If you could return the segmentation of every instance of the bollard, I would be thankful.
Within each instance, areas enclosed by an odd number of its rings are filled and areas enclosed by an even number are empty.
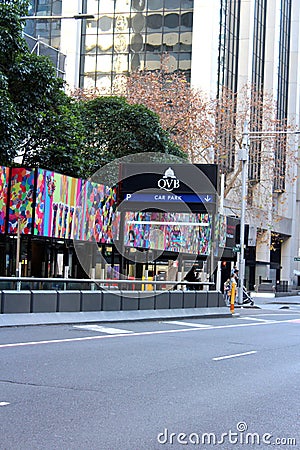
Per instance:
[[[235,297],[236,287],[236,283],[234,282],[232,282],[231,288],[230,305],[230,311],[233,315],[234,313],[234,309]]]

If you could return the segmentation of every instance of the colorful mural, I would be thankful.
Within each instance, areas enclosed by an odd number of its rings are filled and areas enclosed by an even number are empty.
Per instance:
[[[94,240],[102,244],[110,244],[119,239],[120,223],[120,214],[116,212],[117,192],[117,187],[111,188],[94,182],[70,177],[52,171],[41,169],[30,170],[25,168],[12,168],[11,175],[9,209],[8,232],[16,235],[19,222],[21,234],[29,234],[33,232],[35,236],[53,237],[59,239],[74,239],[84,241]],[[165,213],[161,212],[127,212],[125,216],[124,233],[124,242],[126,246],[155,249],[165,251],[205,255],[210,254],[212,227],[210,214]],[[0,176],[0,232],[5,233],[5,224],[9,169],[1,167]],[[221,238],[223,238],[225,222],[221,221],[219,225]]]
[[[9,168],[1,166],[0,167],[0,233],[5,233],[6,221],[7,196],[8,191],[9,169]]]
[[[20,225],[20,232],[23,234],[32,234],[32,211],[34,191],[34,170],[30,170],[25,168],[13,168],[11,171],[11,181],[9,205],[8,230],[9,234],[17,234],[18,222]]]
[[[176,252],[198,255],[210,255],[212,225],[211,220],[211,216],[207,214],[168,213],[156,212],[127,212],[125,216],[124,235],[124,245],[131,247],[149,248],[157,250]]]
[[[36,206],[34,231],[35,235],[45,236],[64,239],[91,240],[95,240],[99,243],[113,243],[113,233],[117,232],[118,225],[115,219],[115,206],[117,195],[116,188],[109,188],[103,185],[70,177],[46,170],[38,169],[36,197]]]
[[[65,239],[73,239],[73,227],[74,213],[76,206],[76,201],[81,189],[82,184],[82,180],[70,177],[47,170],[38,169],[37,181],[36,200],[35,222],[34,227],[34,234],[37,235]]]
[[[75,211],[74,232],[74,239],[87,241],[94,240],[99,243],[112,243],[118,233],[118,225],[119,217],[116,217],[115,213],[117,196],[117,189],[109,187],[89,181],[86,181],[83,185],[77,200]]]

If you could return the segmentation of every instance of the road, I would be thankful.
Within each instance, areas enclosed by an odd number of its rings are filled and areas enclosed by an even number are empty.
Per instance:
[[[218,447],[228,450],[254,448],[300,448],[299,406],[300,346],[300,308],[291,311],[243,310],[240,317],[234,318],[118,323],[118,324],[42,326],[6,328],[0,331],[1,388],[0,393],[0,449],[15,450],[51,449],[70,450],[144,450]]]

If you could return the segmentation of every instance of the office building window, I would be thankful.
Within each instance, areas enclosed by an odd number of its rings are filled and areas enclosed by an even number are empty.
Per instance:
[[[290,41],[291,9],[291,0],[281,0],[281,7],[280,29],[279,52],[278,79],[277,117],[277,120],[280,125],[285,124],[288,112],[288,89],[289,67]],[[275,162],[274,191],[279,193],[285,191],[286,155],[286,149],[287,141],[286,134],[278,137],[276,144]]]
[[[263,100],[264,78],[265,56],[265,42],[266,24],[267,0],[255,0],[254,17],[253,46],[252,77],[252,104],[250,112],[250,121],[251,127],[250,131],[261,131],[263,122]],[[248,175],[250,183],[254,184],[260,181],[261,173],[261,164],[262,142],[260,140],[251,143],[251,151],[249,157],[249,166]]]
[[[219,49],[218,68],[218,89],[217,94],[220,104],[217,115],[218,132],[219,135],[217,140],[219,144],[215,150],[215,162],[218,163],[223,173],[233,171],[235,163],[235,126],[236,104],[236,97],[238,74],[239,29],[240,15],[240,0],[221,0],[220,17]],[[224,123],[228,125],[224,128]]]
[[[90,20],[82,24],[80,75],[80,88],[98,87],[107,93],[113,92],[115,87],[119,85],[129,73],[137,69],[158,70],[161,66],[162,54],[169,53],[168,64],[171,71],[184,71],[188,78],[190,78],[192,50],[193,0],[153,0],[149,1],[141,0],[83,0],[83,12],[92,12],[97,15],[97,20]]]
[[[60,49],[61,27],[61,20],[44,20],[29,20],[26,22],[25,33],[31,36],[37,37],[44,42],[50,46],[55,48]],[[32,15],[43,16],[48,16],[53,15],[58,16],[62,14],[62,0],[31,0],[29,6],[28,15]]]

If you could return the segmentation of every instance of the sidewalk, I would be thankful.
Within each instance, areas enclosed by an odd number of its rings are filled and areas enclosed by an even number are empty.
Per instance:
[[[300,305],[300,296],[296,295],[294,296],[270,297],[266,296],[254,297],[253,299],[256,307],[260,308],[261,309],[280,309],[284,307]],[[300,309],[299,307],[299,311],[300,313]]]
[[[233,317],[228,307],[216,307],[212,308],[197,308],[175,309],[142,310],[136,311],[113,311],[77,312],[43,313],[36,313],[0,314],[0,327],[30,326],[37,325],[54,325],[87,323],[124,322],[131,321],[137,321],[196,318],[228,318]],[[241,307],[247,309],[278,309],[286,307],[299,305],[299,314],[300,312],[300,296],[292,296],[288,297],[257,297],[253,299],[255,303],[253,307],[245,305],[241,306],[235,305],[235,312],[234,317],[239,317],[238,311]]]
[[[171,309],[128,311],[72,312],[54,313],[36,313],[0,314],[0,327],[28,326],[33,325],[42,325],[90,323],[119,322],[136,321],[176,319],[183,318],[221,318],[232,317],[228,307],[215,307],[213,308],[198,308],[176,309]]]

